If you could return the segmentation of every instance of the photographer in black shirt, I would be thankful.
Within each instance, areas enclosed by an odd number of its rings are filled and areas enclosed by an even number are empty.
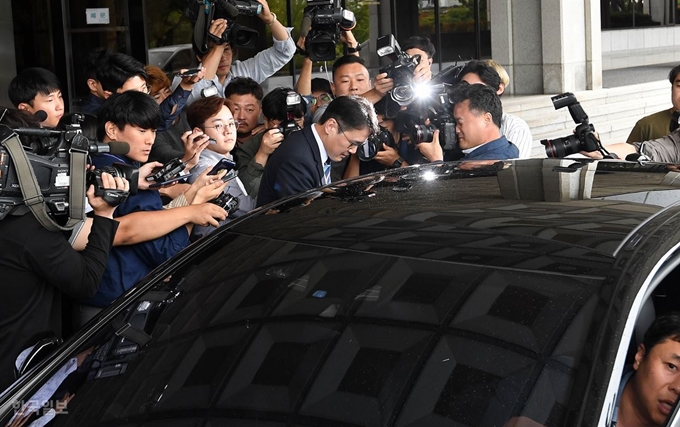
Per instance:
[[[50,333],[62,338],[62,293],[77,298],[85,298],[94,295],[97,290],[107,262],[108,255],[118,223],[112,219],[115,208],[109,205],[101,198],[94,195],[94,187],[90,186],[87,192],[87,198],[94,211],[94,217],[86,248],[81,252],[76,252],[69,243],[64,233],[49,230],[43,227],[32,213],[22,206],[0,221],[0,275],[1,279],[0,318],[0,393],[14,381],[14,363],[21,351],[35,344],[39,338]],[[129,186],[126,180],[101,173],[103,187],[128,191]],[[11,116],[18,114],[15,110],[6,110],[1,124],[11,125]]]

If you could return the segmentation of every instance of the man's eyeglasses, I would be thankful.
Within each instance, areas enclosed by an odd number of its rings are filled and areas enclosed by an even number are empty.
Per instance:
[[[359,147],[363,145],[367,141],[360,141],[362,142],[354,141],[350,140],[347,136],[344,131],[340,126],[338,123],[338,128],[345,137],[349,143],[351,147]]]
[[[213,128],[219,133],[224,133],[227,127],[228,128],[233,132],[239,126],[239,122],[237,121],[230,121],[225,124],[223,123],[219,123],[214,126],[204,126],[204,128]]]
[[[313,97],[311,101],[312,105],[318,105],[316,104],[322,105],[327,103],[331,101],[332,100],[332,96],[326,93],[323,93],[323,94]]]

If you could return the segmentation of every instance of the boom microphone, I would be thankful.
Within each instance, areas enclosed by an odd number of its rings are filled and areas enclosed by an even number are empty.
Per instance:
[[[312,22],[311,17],[306,15],[305,15],[302,20],[300,28],[300,36],[303,37],[307,37],[308,34],[311,28]]]
[[[124,142],[112,141],[104,144],[91,141],[88,146],[88,152],[92,154],[99,153],[110,153],[116,155],[125,155],[129,153],[130,147],[128,143]]]
[[[16,128],[12,130],[18,134],[24,136],[48,137],[55,136],[60,136],[62,132],[50,129],[42,128]],[[44,113],[41,109],[36,115],[41,112]]]
[[[221,9],[225,11],[230,17],[235,18],[239,15],[238,9],[233,5],[227,1],[225,0],[218,0],[219,5]]]

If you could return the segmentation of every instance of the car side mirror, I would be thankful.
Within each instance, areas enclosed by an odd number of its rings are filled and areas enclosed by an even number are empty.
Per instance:
[[[63,343],[62,339],[51,333],[49,336],[38,341],[34,346],[27,349],[18,356],[14,367],[15,379],[17,379],[23,375],[29,370],[43,360],[56,348]]]

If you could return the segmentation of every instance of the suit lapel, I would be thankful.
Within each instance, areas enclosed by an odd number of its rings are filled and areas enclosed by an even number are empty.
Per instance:
[[[317,172],[317,181],[318,185],[323,185],[323,165],[319,148],[316,140],[312,130],[310,126],[303,128],[303,133],[312,153]]]

